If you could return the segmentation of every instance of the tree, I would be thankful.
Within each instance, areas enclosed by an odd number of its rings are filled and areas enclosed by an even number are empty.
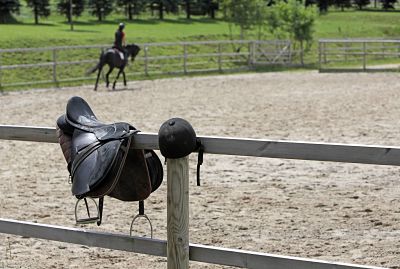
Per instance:
[[[39,24],[39,17],[48,17],[50,14],[50,7],[49,0],[26,0],[28,7],[30,7],[33,11],[35,20],[35,24]]]
[[[306,7],[300,2],[296,0],[288,0],[287,2],[281,1],[274,6],[273,5],[271,13],[269,16],[274,18],[274,24],[270,27],[276,27],[271,29],[271,32],[280,33],[278,34],[287,33],[289,37],[293,42],[295,46],[297,42],[300,46],[300,58],[301,64],[304,64],[304,58],[303,52],[309,50],[312,44],[314,29],[313,30],[316,17],[316,10],[312,7]]]
[[[60,0],[57,5],[57,9],[58,11],[61,15],[65,15],[69,23],[71,22],[70,5],[70,0]],[[72,15],[78,17],[81,15],[84,10],[85,1],[83,0],[71,0],[72,2]]]
[[[362,10],[362,8],[370,4],[370,0],[354,0],[354,4],[358,7],[359,10]]]
[[[203,8],[210,18],[215,19],[215,12],[219,9],[219,5],[218,1],[212,0],[202,0],[202,4]]]
[[[14,18],[12,17],[12,13],[19,13],[19,11],[20,5],[19,0],[0,0],[0,23],[5,23],[9,22],[14,21]]]
[[[145,0],[118,0],[117,2],[120,7],[121,5],[124,9],[125,13],[130,21],[131,20],[132,20],[134,15],[138,15],[139,14],[143,11],[145,10],[147,1]]]
[[[334,5],[339,8],[342,10],[340,11],[344,11],[345,8],[350,8],[351,6],[351,1],[349,0],[334,0]]]
[[[328,10],[329,4],[328,0],[317,0],[317,3],[320,13],[326,13]]]
[[[88,5],[89,8],[92,15],[97,16],[98,20],[100,21],[104,20],[106,16],[110,14],[113,10],[113,0],[89,0]]]
[[[165,19],[164,18],[164,12],[171,13],[178,13],[179,5],[180,1],[178,0],[155,0],[157,1],[153,1],[150,5],[151,11],[152,9],[152,15],[154,10],[158,10],[159,18],[161,20]]]
[[[240,29],[240,38],[245,39],[246,32],[252,29],[264,20],[259,17],[265,13],[259,11],[268,5],[264,0],[223,0],[221,4],[222,9],[225,20],[228,21],[231,33],[232,33],[232,25],[237,25]]]
[[[219,9],[219,5],[217,1],[213,0],[185,0],[184,3],[185,10],[187,19],[191,19],[191,15],[203,15],[203,16],[207,15],[211,17],[213,20],[215,17],[215,11]]]
[[[383,9],[387,10],[390,9],[394,9],[394,6],[397,1],[398,0],[380,0],[382,1],[382,5]]]

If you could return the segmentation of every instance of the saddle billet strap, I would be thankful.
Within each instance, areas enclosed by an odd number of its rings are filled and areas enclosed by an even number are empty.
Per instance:
[[[200,167],[203,163],[204,145],[202,144],[200,139],[197,139],[196,143],[197,141],[198,154],[197,171],[197,186],[200,186]]]
[[[98,209],[99,214],[99,218],[97,222],[97,226],[100,226],[102,222],[103,208],[104,201],[104,197],[100,197],[102,198],[99,198],[99,211]]]

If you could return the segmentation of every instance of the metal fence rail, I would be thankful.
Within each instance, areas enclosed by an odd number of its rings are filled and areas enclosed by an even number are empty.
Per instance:
[[[360,39],[323,39],[319,41],[319,55],[318,59],[320,72],[351,71],[400,71],[400,40]]]
[[[290,42],[283,40],[273,40],[267,41],[251,40],[247,41],[239,40],[221,41],[148,43],[138,44],[142,49],[134,63],[127,67],[127,76],[144,76],[170,74],[187,74],[197,72],[215,72],[245,70],[251,69],[256,65],[291,65],[293,57]],[[56,85],[67,82],[91,80],[96,77],[85,75],[86,71],[97,63],[101,51],[109,47],[109,45],[96,45],[92,46],[67,46],[43,48],[0,49],[0,87],[50,83]]]

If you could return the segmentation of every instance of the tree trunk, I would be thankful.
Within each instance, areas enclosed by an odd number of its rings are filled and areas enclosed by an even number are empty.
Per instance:
[[[187,19],[191,19],[191,15],[190,8],[191,10],[190,0],[186,0],[186,17]]]
[[[36,6],[35,5],[34,10],[34,16],[36,26],[38,23],[39,25],[38,10]]]
[[[216,8],[212,7],[210,13],[210,15],[211,19],[215,19],[215,9]]]
[[[102,11],[100,10],[98,10],[98,15],[97,13],[98,17],[98,20],[101,21],[102,21]]]
[[[163,1],[161,0],[159,3],[159,19],[162,20],[163,20],[164,16],[163,11],[164,7],[163,5]]]
[[[132,6],[129,2],[128,7],[128,16],[129,20],[132,20],[133,18]]]

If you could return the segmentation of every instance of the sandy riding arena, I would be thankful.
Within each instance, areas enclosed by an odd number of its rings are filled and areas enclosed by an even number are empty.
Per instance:
[[[54,127],[57,117],[64,113],[67,100],[76,94],[88,101],[98,118],[106,122],[126,121],[143,131],[156,133],[165,120],[178,116],[190,121],[199,135],[259,138],[286,140],[400,146],[400,81],[398,73],[365,74],[320,74],[316,72],[292,72],[182,78],[131,82],[125,90],[107,91],[102,84],[97,93],[91,87],[39,90],[0,95],[0,124]],[[195,180],[197,153],[190,156],[190,242],[200,244],[341,262],[396,268],[400,268],[400,167],[309,161],[206,155],[202,169],[202,187],[196,187]],[[74,221],[75,198],[71,195],[66,165],[58,144],[0,140],[0,217],[80,228]],[[166,268],[166,258],[150,256],[0,234],[0,268]],[[137,213],[137,203],[125,203],[106,197],[102,226],[89,225],[84,228],[129,234],[130,219]],[[156,238],[166,240],[166,179],[162,186],[146,200],[146,212],[152,221]],[[191,262],[191,268],[229,268],[210,264]],[[148,234],[147,225],[141,221],[135,235]]]

